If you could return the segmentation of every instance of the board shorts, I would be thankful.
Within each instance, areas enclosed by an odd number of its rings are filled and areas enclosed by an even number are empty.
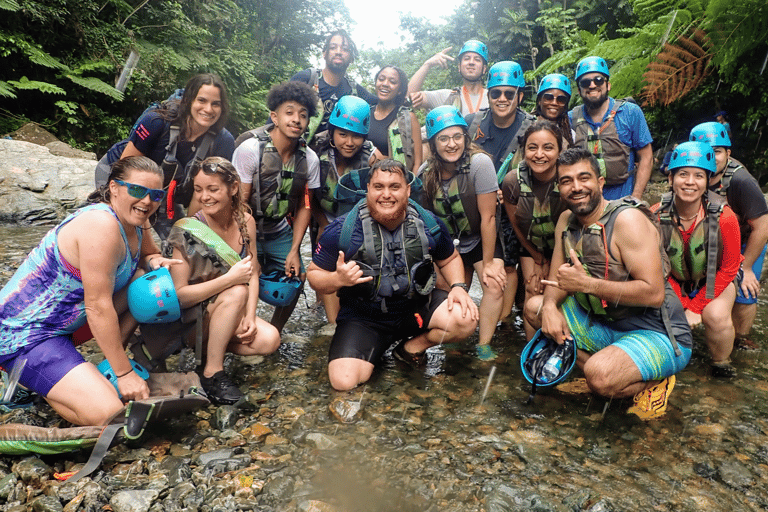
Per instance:
[[[671,376],[682,370],[690,361],[692,349],[679,344],[681,355],[676,357],[673,346],[667,334],[647,329],[628,331],[619,331],[600,321],[590,317],[585,309],[581,307],[573,296],[569,296],[561,307],[571,333],[576,343],[577,348],[593,354],[608,346],[615,346],[623,350],[632,360],[640,371],[643,381],[658,380]]]
[[[274,233],[266,233],[257,237],[257,252],[258,260],[261,266],[261,273],[268,274],[275,270],[285,271],[285,262],[290,251],[293,241],[293,232],[291,226],[287,226],[283,229]],[[300,268],[299,273],[302,274],[306,272],[304,264],[300,257]]]
[[[759,256],[755,261],[752,267],[755,276],[759,281],[761,276],[766,252],[767,245],[763,247],[763,248]],[[752,295],[745,296],[740,286],[737,286],[737,295],[735,303],[748,305],[757,303],[757,297],[752,297]],[[746,244],[742,244],[741,252],[743,255],[746,248]]]
[[[51,389],[56,384],[72,369],[86,361],[76,348],[70,335],[61,335],[52,337],[40,342],[27,345],[12,354],[0,357],[0,364],[9,374],[18,360],[26,359],[26,364],[19,380],[20,384],[42,396],[47,396]]]

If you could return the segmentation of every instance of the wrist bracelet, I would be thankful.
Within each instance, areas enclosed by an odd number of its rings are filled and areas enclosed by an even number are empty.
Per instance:
[[[458,287],[459,287],[465,290],[466,291],[468,291],[468,287],[465,283],[461,282],[457,283],[455,283],[450,286],[451,289]]]
[[[127,372],[123,374],[118,376],[116,374],[116,379],[119,379],[124,377],[133,372],[133,369],[132,369]]]

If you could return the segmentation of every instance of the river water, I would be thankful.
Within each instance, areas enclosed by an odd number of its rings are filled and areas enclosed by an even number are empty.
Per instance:
[[[313,307],[314,293],[309,289],[285,329],[284,343],[277,354],[264,358],[228,359],[229,372],[248,389],[249,404],[239,409],[211,407],[153,430],[136,446],[115,446],[95,477],[107,494],[124,489],[158,488],[152,510],[427,511],[649,511],[747,511],[768,509],[768,350],[736,351],[732,357],[739,376],[729,381],[710,379],[702,334],[696,332],[694,358],[678,378],[665,418],[646,423],[625,413],[632,399],[607,401],[579,390],[579,369],[575,370],[566,389],[540,391],[532,405],[524,405],[529,389],[520,372],[519,356],[524,344],[521,327],[497,333],[492,342],[500,357],[490,364],[474,358],[474,337],[468,343],[431,349],[429,367],[421,372],[400,366],[388,355],[369,383],[349,394],[331,390],[326,372],[329,338],[314,335],[325,320]],[[4,283],[29,250],[44,235],[45,228],[0,226],[0,282]],[[361,409],[354,423],[340,423],[328,409],[334,399]],[[57,472],[85,460],[87,453],[43,458]],[[191,478],[175,486],[167,481],[175,460],[191,468]],[[765,303],[761,302],[753,338],[764,347]],[[19,458],[4,458],[0,464],[1,477]],[[482,405],[481,400],[492,366],[497,368]],[[88,359],[99,361],[98,351],[90,347]],[[229,461],[221,467],[209,462],[212,457]],[[268,320],[271,311],[266,306],[259,313]],[[164,484],[157,485],[157,473],[164,473]]]

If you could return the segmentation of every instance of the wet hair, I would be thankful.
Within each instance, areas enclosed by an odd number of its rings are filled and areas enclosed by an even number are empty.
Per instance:
[[[114,180],[120,180],[124,181],[131,171],[147,172],[155,174],[164,180],[163,172],[155,162],[147,157],[143,156],[129,156],[131,157],[121,158],[112,164],[109,176],[107,182],[88,195],[86,202],[89,204],[103,203],[110,204],[111,196],[109,188],[109,184]]]
[[[559,172],[560,166],[570,166],[586,160],[589,164],[591,169],[598,179],[601,175],[601,171],[598,162],[593,153],[584,148],[578,147],[573,147],[568,149],[567,149],[560,154],[557,161],[557,168]]]
[[[240,183],[241,183],[239,175],[233,164],[227,159],[216,156],[206,158],[199,166],[194,166],[191,172],[190,176],[193,180],[201,171],[208,176],[217,176],[227,187],[236,186],[236,192],[232,197],[232,213],[239,229],[243,243],[247,248],[248,253],[250,254],[250,238],[248,234],[246,222],[246,216],[252,212],[249,206],[243,199],[241,195]]]
[[[377,171],[381,171],[402,175],[407,185],[408,181],[407,171],[404,164],[393,159],[385,159],[376,162],[371,168],[369,176],[369,181]]]
[[[404,71],[399,67],[392,65],[385,65],[379,70],[375,76],[374,85],[378,80],[379,75],[386,69],[393,69],[398,74],[399,80],[399,88],[396,95],[394,103],[398,106],[403,105],[408,93],[408,78]]]
[[[212,73],[205,73],[196,75],[189,79],[184,88],[183,96],[179,102],[169,102],[169,105],[160,109],[159,112],[165,119],[174,122],[178,121],[180,125],[180,132],[183,136],[186,132],[192,119],[191,108],[200,90],[203,85],[210,85],[219,89],[221,106],[221,114],[216,123],[212,126],[211,130],[217,133],[223,129],[228,117],[229,107],[226,87],[220,77]]]
[[[445,163],[439,155],[436,144],[437,136],[433,136],[428,142],[430,150],[430,155],[428,159],[426,168],[422,176],[423,188],[425,203],[430,206],[436,196],[437,190],[440,185],[440,175],[444,169]],[[472,142],[469,136],[467,127],[459,125],[464,133],[465,145],[464,152],[456,165],[460,167],[473,156],[478,153],[485,153],[480,146]]]
[[[553,121],[549,121],[556,123],[562,135],[560,136],[565,138],[569,144],[569,146],[574,146],[575,144],[573,137],[571,126],[568,114],[567,103],[562,113]],[[542,119],[546,119],[543,115],[540,102],[542,96],[546,91],[546,90],[537,95],[536,104],[533,114]],[[568,95],[570,100],[571,95]]]
[[[342,44],[346,45],[348,47],[352,61],[353,61],[359,56],[357,48],[355,44],[346,30],[342,29],[337,29],[329,34],[326,39],[322,51],[324,55],[329,50],[332,39],[337,36],[341,36],[342,40]]]
[[[307,109],[309,118],[315,116],[317,111],[318,96],[314,89],[309,85],[305,83],[296,81],[289,81],[273,85],[267,95],[266,101],[268,109],[274,113],[284,102],[294,101]]]

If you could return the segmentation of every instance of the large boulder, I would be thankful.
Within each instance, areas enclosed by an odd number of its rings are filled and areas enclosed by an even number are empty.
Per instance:
[[[91,158],[75,158],[54,155],[47,147],[27,142],[4,139],[0,139],[0,222],[11,222],[31,224],[44,224],[58,222],[70,211],[84,204],[86,198],[94,189],[94,172],[96,161]]]

